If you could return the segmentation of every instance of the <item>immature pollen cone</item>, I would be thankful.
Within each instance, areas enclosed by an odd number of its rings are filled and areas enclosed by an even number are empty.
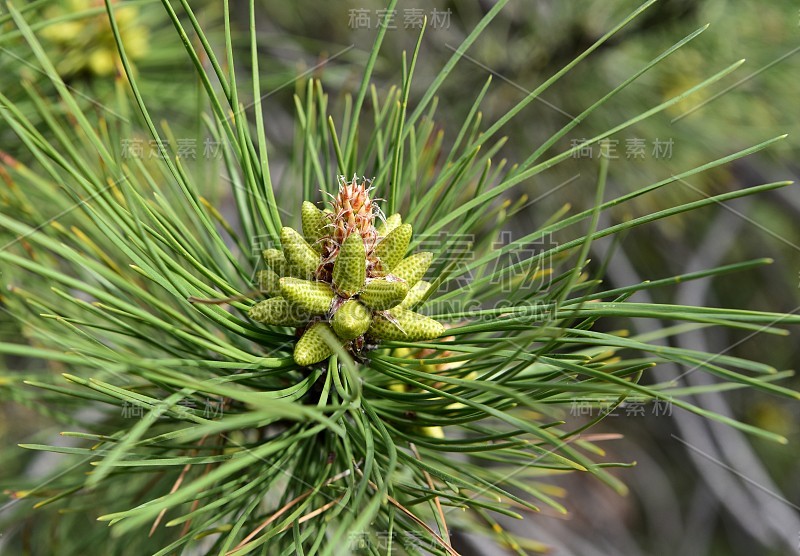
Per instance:
[[[399,214],[390,215],[379,229],[374,226],[379,209],[370,197],[370,180],[353,178],[350,182],[340,175],[338,194],[334,197],[329,211],[322,211],[306,200],[301,209],[303,235],[288,226],[281,229],[282,250],[268,248],[263,254],[268,268],[259,273],[259,289],[269,298],[254,305],[249,312],[250,319],[270,325],[298,327],[299,339],[294,350],[294,360],[298,365],[308,366],[322,361],[333,355],[336,343],[355,355],[381,340],[427,340],[441,336],[445,330],[441,323],[411,310],[426,296],[431,284],[421,280],[432,261],[432,253],[422,252],[405,257],[412,235],[412,226],[403,223]]]

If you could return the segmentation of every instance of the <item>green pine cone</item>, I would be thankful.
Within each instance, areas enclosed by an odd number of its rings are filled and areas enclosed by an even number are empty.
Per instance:
[[[277,326],[300,326],[308,322],[310,315],[300,310],[281,297],[276,297],[260,302],[250,308],[248,313],[250,318],[255,321]]]
[[[298,278],[310,279],[314,274],[320,262],[320,256],[297,231],[289,227],[283,227],[280,234],[283,250],[288,266],[288,274]]]
[[[334,299],[335,295],[332,289],[327,283],[315,281],[304,280],[291,277],[285,277],[280,279],[280,288],[282,296],[291,304],[312,315],[322,315],[328,312]]]
[[[420,252],[403,259],[392,271],[393,275],[403,280],[408,284],[409,288],[413,288],[423,277],[431,264],[433,256],[432,252]]]
[[[382,270],[389,273],[403,258],[408,248],[412,235],[412,227],[408,224],[401,224],[393,230],[382,240],[378,244],[374,252],[380,261]]]
[[[279,276],[285,276],[287,271],[287,263],[283,251],[271,248],[263,251],[262,255],[268,267]]]
[[[322,249],[322,243],[320,240],[326,235],[328,222],[324,212],[318,209],[312,202],[304,201],[302,205],[301,212],[302,227],[304,239],[308,242],[315,251],[320,252]]]
[[[400,304],[400,307],[407,309],[413,309],[423,298],[427,293],[432,284],[428,282],[420,280],[409,290],[407,295]]]
[[[402,218],[399,213],[395,213],[388,217],[385,221],[377,230],[379,237],[385,237],[392,231],[400,225],[402,224]]]
[[[294,350],[293,356],[296,363],[300,366],[308,366],[322,361],[329,357],[333,354],[333,350],[328,342],[335,337],[329,325],[323,322],[317,322],[308,328],[297,343]]]
[[[445,331],[444,325],[435,320],[415,312],[398,307],[389,311],[389,315],[397,322],[392,322],[383,315],[376,315],[367,333],[376,339],[383,340],[396,340],[417,341],[434,339],[442,335]]]
[[[279,275],[274,271],[270,269],[258,271],[257,275],[256,275],[259,291],[268,297],[279,295],[280,291],[279,281],[280,279]]]
[[[431,284],[421,281],[433,259],[433,253],[423,252],[406,257],[413,233],[412,225],[403,223],[400,214],[391,214],[379,229],[375,228],[376,209],[370,195],[369,181],[340,183],[340,190],[329,208],[321,210],[308,200],[301,205],[302,234],[290,227],[280,228],[282,250],[266,249],[263,254],[268,268],[257,274],[259,288],[269,299],[252,307],[249,313],[253,319],[269,324],[303,327],[304,332],[296,344],[294,359],[300,366],[314,365],[334,353],[330,346],[338,343],[355,354],[374,346],[353,341],[367,335],[373,340],[429,340],[444,333],[444,327],[436,321],[412,311],[430,291]]]
[[[337,336],[344,340],[351,340],[360,336],[366,332],[371,324],[372,314],[370,310],[357,300],[352,299],[345,302],[336,312],[331,320],[331,325]]]
[[[340,249],[333,268],[332,277],[333,285],[339,295],[346,297],[351,297],[363,289],[366,278],[366,254],[363,239],[359,233],[351,233],[344,241]]]
[[[389,309],[398,305],[402,302],[408,293],[408,284],[403,281],[395,279],[378,278],[369,281],[359,297],[362,302],[373,310],[384,310]]]

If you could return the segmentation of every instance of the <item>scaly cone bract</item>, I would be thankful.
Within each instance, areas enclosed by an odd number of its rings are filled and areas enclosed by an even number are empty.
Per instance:
[[[280,233],[280,237],[283,248],[283,252],[288,265],[288,273],[293,276],[300,278],[310,278],[316,270],[319,262],[319,255],[297,231],[289,227],[283,227]]]
[[[377,278],[370,281],[364,289],[359,298],[365,305],[376,311],[386,310],[396,306],[403,302],[407,295],[409,290],[408,284],[404,281],[391,276],[387,278]]]
[[[330,343],[335,337],[329,325],[323,322],[316,322],[307,329],[297,343],[294,352],[294,358],[296,363],[301,366],[308,366],[326,359],[334,353]]]
[[[282,250],[271,248],[263,251],[263,258],[269,269],[276,273],[279,277],[287,275],[287,265],[285,257]]]
[[[345,240],[339,251],[337,258],[334,264],[332,275],[332,282],[335,290],[342,298],[349,298],[361,291],[364,287],[366,279],[366,253],[362,237],[359,233],[351,233]]]
[[[322,240],[326,235],[326,229],[329,223],[325,213],[310,202],[304,201],[301,208],[301,216],[303,236],[307,243],[317,252],[321,252],[323,248]]]
[[[268,297],[272,297],[278,295],[280,292],[279,275],[271,269],[265,269],[258,272],[256,276],[259,290],[263,294]]]
[[[399,306],[406,309],[413,309],[425,296],[431,286],[431,284],[425,281],[420,280],[411,288]]]
[[[328,312],[335,297],[334,293],[330,285],[323,282],[315,281],[311,281],[290,277],[285,277],[280,279],[280,290],[283,297],[289,302],[312,315],[322,315]]]
[[[375,255],[379,261],[381,270],[388,272],[392,270],[403,258],[408,248],[412,235],[412,227],[408,224],[403,224],[398,226],[386,235],[380,242],[375,249]]]
[[[385,219],[385,222],[378,228],[378,232],[379,236],[384,237],[396,228],[402,223],[402,218],[399,213],[395,213]]]
[[[333,316],[331,320],[331,325],[333,329],[340,338],[344,340],[352,340],[362,335],[369,329],[372,319],[372,311],[358,300],[354,299],[350,299],[342,304]]]
[[[435,338],[442,335],[445,331],[444,326],[437,321],[428,317],[399,307],[387,311],[391,319],[381,315],[373,319],[369,331],[373,336],[388,340],[404,340],[415,341]]]
[[[429,252],[420,252],[404,259],[392,270],[392,274],[396,277],[403,280],[412,288],[421,280],[427,271],[432,261],[433,254]]]
[[[337,343],[355,355],[386,340],[430,340],[443,334],[445,328],[436,321],[410,310],[426,295],[430,284],[421,281],[432,261],[432,253],[422,252],[405,257],[413,233],[411,225],[403,223],[399,214],[390,215],[379,230],[374,226],[380,211],[370,197],[370,181],[339,177],[339,192],[334,198],[329,210],[321,210],[308,201],[301,208],[302,234],[289,227],[282,228],[280,234],[282,249],[266,249],[263,255],[268,268],[257,275],[259,286],[264,295],[272,298],[256,303],[249,311],[250,319],[270,325],[297,327],[299,336],[294,352],[294,361],[301,366],[315,365],[331,356]]]
[[[249,314],[250,318],[256,321],[278,326],[301,326],[307,322],[311,315],[293,305],[281,297],[274,297],[258,303],[249,309]]]

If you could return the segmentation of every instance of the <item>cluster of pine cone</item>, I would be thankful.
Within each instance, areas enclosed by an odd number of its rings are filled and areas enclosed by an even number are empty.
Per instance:
[[[280,235],[282,249],[266,249],[263,255],[268,268],[258,273],[259,289],[269,298],[257,303],[248,311],[251,319],[269,325],[297,327],[299,338],[294,349],[294,361],[301,366],[308,366],[324,361],[334,353],[336,344],[355,355],[383,340],[428,340],[441,336],[445,329],[441,323],[411,310],[428,296],[430,284],[422,280],[432,260],[432,252],[421,252],[405,257],[412,235],[411,225],[403,223],[399,213],[388,217],[379,228],[374,227],[379,210],[370,197],[369,181],[339,177],[340,188],[329,209],[321,210],[308,200],[302,204],[302,234],[289,227],[282,227]]]

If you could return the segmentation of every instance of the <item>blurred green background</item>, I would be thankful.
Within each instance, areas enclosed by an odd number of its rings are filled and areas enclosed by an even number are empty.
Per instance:
[[[503,130],[509,139],[500,154],[512,163],[522,161],[551,135],[662,51],[707,23],[711,27],[570,132],[555,148],[562,151],[662,102],[740,58],[748,59],[739,70],[713,87],[615,136],[607,197],[628,192],[783,133],[791,134],[784,142],[737,162],[678,183],[603,214],[603,227],[705,195],[797,176],[800,141],[800,7],[795,1],[709,0],[661,0],[558,82]],[[509,528],[548,545],[554,555],[717,555],[790,554],[800,551],[800,409],[797,404],[745,390],[699,397],[700,405],[788,436],[789,446],[769,445],[675,408],[621,408],[594,430],[612,435],[604,445],[613,461],[637,461],[635,468],[615,471],[632,489],[622,498],[600,483],[573,475],[555,482],[566,489],[570,517],[542,514]],[[649,224],[613,241],[598,241],[591,254],[610,288],[752,258],[771,257],[775,263],[752,271],[650,292],[656,301],[793,312],[799,311],[800,193],[793,187]],[[490,76],[493,80],[482,106],[483,121],[490,124],[616,24],[641,2],[620,0],[514,0],[490,26],[453,71],[439,94],[438,118],[445,143],[452,142],[473,101]],[[384,6],[371,0],[321,3],[309,0],[261,1],[258,15],[268,138],[273,142],[271,158],[279,176],[292,157],[294,99],[308,75],[320,78],[333,100],[355,91]],[[374,73],[379,92],[401,80],[401,51],[413,49],[422,15],[429,19],[412,88],[411,106],[493,2],[399,2]],[[158,3],[142,3],[135,16],[150,36],[137,67],[149,88],[144,95],[164,100],[158,111],[177,130],[193,133],[192,101],[172,92],[171,83],[194,79]],[[576,211],[592,205],[599,149],[593,149],[522,185],[514,195],[527,194],[527,206],[514,223],[520,236],[530,221],[544,221],[568,203]],[[676,345],[765,361],[780,369],[793,369],[800,359],[797,341],[740,331],[711,329],[671,340]],[[11,389],[0,389],[0,438],[4,445],[32,441],[49,430],[47,416],[9,400]],[[116,94],[113,79],[91,68],[70,69],[69,84],[95,100]],[[0,70],[36,84],[37,76],[23,61],[30,55],[7,34],[0,41]],[[12,476],[48,464],[50,456],[0,455],[0,487]],[[500,550],[462,531],[455,542],[462,554],[502,554]],[[694,387],[714,380],[704,373],[664,368],[659,375]],[[198,2],[206,28],[219,28],[220,2]],[[241,35],[242,69],[247,70],[247,12],[243,7],[233,24]],[[25,154],[8,130],[0,130],[0,150],[23,161]],[[3,79],[4,95],[24,97],[19,79]],[[19,337],[19,327],[3,318],[0,335]],[[635,332],[651,331],[656,324],[642,321]],[[65,61],[81,47],[67,44]],[[291,176],[283,177],[281,187],[292,187]],[[800,390],[799,378],[784,384]]]

